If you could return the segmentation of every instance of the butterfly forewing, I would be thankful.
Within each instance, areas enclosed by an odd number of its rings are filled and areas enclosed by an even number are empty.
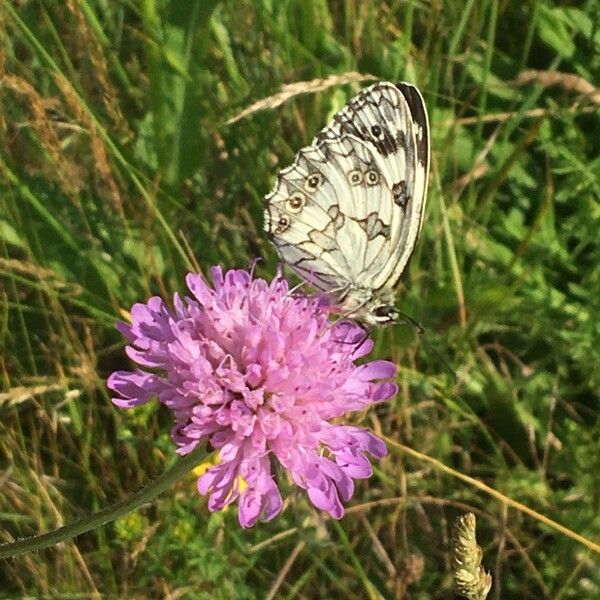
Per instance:
[[[322,290],[339,294],[340,299],[354,290],[369,292],[393,288],[404,270],[414,248],[422,222],[425,202],[429,157],[428,127],[425,107],[419,91],[411,85],[382,82],[368,87],[350,101],[314,139],[312,145],[299,151],[292,165],[280,172],[274,189],[266,198],[265,227],[283,260],[301,276]]]

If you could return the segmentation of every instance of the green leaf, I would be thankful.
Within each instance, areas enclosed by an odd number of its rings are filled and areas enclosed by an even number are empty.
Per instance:
[[[565,22],[566,16],[564,12],[558,8],[550,8],[541,5],[538,20],[538,29],[540,37],[544,42],[558,53],[561,57],[566,58],[572,57],[575,51],[575,44]]]

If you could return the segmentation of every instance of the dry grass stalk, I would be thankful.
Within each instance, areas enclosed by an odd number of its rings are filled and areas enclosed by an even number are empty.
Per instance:
[[[52,73],[56,84],[62,93],[67,104],[74,114],[77,120],[88,130],[90,138],[90,146],[95,162],[96,169],[101,179],[108,189],[108,195],[114,207],[121,216],[124,216],[122,200],[116,183],[109,164],[108,158],[104,144],[97,131],[96,125],[87,112],[82,106],[79,98],[69,81],[60,73]]]
[[[8,34],[6,28],[6,15],[5,11],[0,11],[0,48],[6,48],[6,44],[8,39]],[[7,55],[5,51],[0,52],[0,77],[4,77],[6,70],[6,61]]]
[[[546,87],[561,87],[566,90],[573,91],[588,98],[594,104],[600,105],[600,89],[595,86],[582,77],[571,73],[534,70],[525,70],[519,74],[514,83],[517,85],[525,85],[531,83],[536,83]]]
[[[56,107],[58,102],[56,98],[47,98],[40,96],[30,83],[19,77],[11,74],[5,74],[0,82],[3,87],[23,97],[27,103],[31,119],[27,123],[36,133],[42,146],[50,158],[52,164],[45,168],[44,172],[56,182],[70,199],[79,207],[78,195],[81,188],[78,184],[79,178],[75,176],[75,167],[63,155],[59,138],[56,132],[55,124],[48,116],[47,111]]]
[[[414,553],[410,553],[402,562],[401,569],[394,581],[394,597],[401,600],[409,597],[409,588],[413,585],[421,580],[425,566],[425,561],[422,555]]]
[[[130,132],[119,106],[117,91],[110,81],[104,51],[96,36],[91,32],[84,15],[80,9],[78,1],[74,0],[66,0],[66,6],[77,22],[76,32],[80,53],[91,61],[93,68],[88,71],[94,75],[103,104],[108,115],[121,134],[127,137],[132,136]]]
[[[61,290],[66,293],[76,295],[80,295],[84,289],[80,285],[60,280],[55,271],[41,267],[32,263],[15,259],[9,259],[0,257],[0,269],[10,273],[14,273],[31,277],[43,283],[52,289]]]
[[[227,121],[228,125],[247,117],[256,112],[269,109],[274,109],[294,97],[302,94],[319,92],[333,86],[365,81],[372,81],[378,79],[374,76],[355,72],[347,72],[339,75],[333,75],[324,79],[316,79],[288,84],[284,84],[276,94],[269,96],[258,101],[249,106]]]
[[[551,110],[543,108],[537,108],[522,112],[516,111],[512,111],[486,114],[482,115],[465,117],[457,119],[455,118],[447,119],[441,122],[442,127],[446,128],[455,125],[465,125],[463,126],[475,125],[479,123],[502,122],[518,117],[528,118],[532,118],[550,116],[558,112],[555,108]],[[591,106],[585,107],[572,106],[565,109],[569,114],[591,113],[596,111],[597,109]]]
[[[6,392],[0,394],[0,406],[5,403],[12,405],[17,405],[47,393],[59,391],[66,391],[66,387],[64,383],[54,383],[50,384],[42,384],[30,386],[16,386],[11,388]]]

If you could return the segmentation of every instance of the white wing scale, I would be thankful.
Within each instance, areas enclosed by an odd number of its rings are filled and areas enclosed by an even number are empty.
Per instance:
[[[292,165],[280,172],[274,190],[266,197],[265,227],[282,258],[301,276],[323,291],[337,293],[341,307],[372,309],[377,297],[389,297],[406,266],[414,248],[423,221],[429,160],[428,123],[424,104],[418,89],[408,84],[394,84],[382,82],[365,89],[334,116],[333,122],[319,133],[311,145],[299,151]]]

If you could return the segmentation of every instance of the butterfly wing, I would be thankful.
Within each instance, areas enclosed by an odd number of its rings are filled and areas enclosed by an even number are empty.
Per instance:
[[[429,147],[427,117],[422,97],[412,85],[381,82],[365,89],[334,117],[333,122],[319,133],[311,145],[299,151],[292,165],[280,172],[274,190],[266,197],[265,227],[282,258],[301,276],[325,291],[356,289],[375,290],[394,287],[401,275],[412,253],[423,220],[429,158]]]

